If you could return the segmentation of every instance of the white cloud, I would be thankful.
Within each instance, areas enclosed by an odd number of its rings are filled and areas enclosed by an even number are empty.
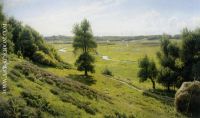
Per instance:
[[[23,5],[31,1],[32,0],[3,0],[3,3],[7,10],[8,9],[12,9],[19,6],[19,5]]]
[[[16,17],[21,20],[25,23],[30,25],[41,33],[45,35],[60,35],[58,34],[67,35],[72,35],[71,31],[74,23],[80,22],[83,18],[87,18],[91,22],[94,34],[97,35],[135,35],[162,34],[163,32],[173,34],[179,33],[182,28],[187,27],[193,29],[200,25],[200,17],[196,16],[187,18],[182,18],[178,15],[168,15],[168,16],[164,14],[160,11],[153,9],[136,12],[132,9],[128,10],[129,12],[124,11],[120,11],[120,5],[126,0],[86,0],[81,4],[72,6],[60,7],[58,5],[58,9],[54,10],[55,9],[44,9],[41,13],[34,16],[29,15],[30,17]],[[26,2],[31,0],[7,0],[12,4],[14,4],[10,6],[17,6],[22,3],[26,5]]]
[[[113,6],[118,5],[120,1],[118,0],[105,0],[99,1],[95,0],[97,1],[89,2],[89,4],[84,4],[75,8],[67,7],[62,9],[56,10],[50,11],[52,10],[43,11],[43,14],[39,15],[41,16],[25,18],[21,19],[27,24],[29,24],[40,32],[45,35],[59,34],[72,35],[71,32],[72,28],[75,23],[80,22],[83,18],[87,18],[93,20],[96,18],[106,14],[106,10],[111,6]],[[76,9],[75,11],[73,10]]]

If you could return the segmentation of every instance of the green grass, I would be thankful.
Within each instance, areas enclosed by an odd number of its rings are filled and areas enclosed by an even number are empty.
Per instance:
[[[110,78],[115,78],[126,81],[130,84],[142,89],[147,90],[152,87],[151,82],[149,81],[143,83],[139,83],[137,76],[138,66],[138,60],[146,54],[158,63],[155,54],[159,49],[158,41],[139,41],[130,43],[128,47],[124,44],[117,43],[113,45],[99,44],[97,48],[99,55],[95,55],[96,59],[95,66],[96,72],[87,78],[82,77],[83,72],[80,72],[75,69],[61,69],[42,66],[37,67],[22,59],[18,59],[15,55],[10,62],[9,67],[9,72],[16,75],[17,77],[19,76],[18,72],[11,72],[12,70],[21,72],[19,79],[15,81],[8,79],[8,84],[9,90],[6,96],[2,96],[6,99],[14,97],[20,97],[23,91],[30,90],[33,95],[39,95],[47,101],[52,109],[53,109],[60,114],[56,117],[80,117],[87,118],[92,117],[101,118],[107,116],[116,116],[116,114],[124,114],[127,116],[133,116],[137,118],[153,118],[157,117],[162,118],[167,118],[184,117],[177,113],[172,103],[168,102],[168,100],[159,99],[145,94],[130,87]],[[59,55],[67,62],[73,65],[75,61],[76,57],[73,53],[73,49],[71,44],[54,44],[55,49],[66,48],[68,52],[59,52]],[[110,69],[114,76],[106,76],[102,75],[102,71],[106,68]],[[24,66],[24,69],[17,69],[13,67],[21,65],[25,62],[30,66]],[[53,117],[51,113],[42,110],[44,117]],[[112,60],[102,60],[101,55],[109,56]],[[29,76],[25,75],[22,70],[28,70]],[[162,90],[164,89],[161,85],[157,84],[157,88]],[[32,78],[37,75],[35,80],[30,79],[30,74]],[[37,109],[34,106],[33,109]]]
[[[138,117],[154,117],[158,115],[165,117],[176,117],[175,115],[176,113],[174,109],[173,104],[168,104],[167,101],[157,100],[153,98],[145,96],[140,92],[131,89],[125,85],[119,83],[106,77],[101,74],[105,68],[109,68],[112,72],[114,74],[114,78],[129,82],[133,85],[142,89],[147,90],[152,87],[151,82],[149,81],[142,83],[139,82],[139,78],[137,77],[138,65],[138,60],[144,56],[144,55],[148,55],[152,60],[153,58],[156,62],[159,68],[157,57],[156,59],[156,52],[160,49],[158,40],[152,41],[142,40],[144,41],[138,41],[129,43],[128,46],[124,43],[115,43],[111,45],[103,44],[99,44],[97,49],[98,55],[94,55],[96,59],[95,66],[96,73],[91,75],[95,81],[94,85],[89,84],[89,86],[106,94],[115,98],[119,102],[115,103],[118,110],[119,111],[129,114],[133,114]],[[73,65],[77,56],[73,54],[73,48],[71,44],[54,44],[55,49],[66,48],[66,52],[59,52],[59,55],[67,62]],[[60,76],[67,77],[71,77],[68,75],[80,75],[84,73],[73,70],[62,70],[51,68],[46,68],[48,71],[53,72]],[[104,55],[108,56],[112,60],[103,60],[102,57]],[[73,79],[87,84],[82,77],[81,79],[71,78]],[[158,84],[155,86],[163,91],[164,87]]]
[[[138,60],[142,58],[145,54],[149,56],[150,58],[155,60],[158,63],[158,61],[156,57],[156,52],[160,49],[158,40],[154,41],[149,41],[143,40],[145,41],[138,41],[129,43],[128,48],[125,43],[115,43],[114,45],[100,44],[98,46],[97,51],[99,55],[95,55],[96,59],[95,65],[96,73],[100,73],[106,68],[110,69],[116,77],[120,78],[127,81],[131,82],[139,87],[146,89],[151,87],[151,83],[150,85],[149,82],[141,83],[139,83],[137,75],[138,69]],[[71,44],[54,44],[55,49],[66,48],[66,52],[59,52],[60,56],[67,62],[68,62],[73,65],[77,56],[73,54],[73,49]],[[102,60],[102,55],[106,55],[113,60]],[[158,87],[162,87],[160,86],[158,85]],[[61,74],[62,76],[62,73],[58,73]],[[159,66],[158,64],[156,65]]]

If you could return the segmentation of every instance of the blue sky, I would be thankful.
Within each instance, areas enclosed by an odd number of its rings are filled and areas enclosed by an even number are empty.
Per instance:
[[[4,7],[4,11],[8,16],[12,16],[26,24],[30,25],[43,35],[45,36],[56,35],[72,35],[72,28],[75,23],[78,23],[86,17],[91,23],[94,35],[102,36],[103,35],[121,35],[126,36],[141,35],[160,34],[164,33],[175,34],[179,33],[184,27],[188,27],[190,29],[194,29],[200,26],[200,0],[3,0]]]

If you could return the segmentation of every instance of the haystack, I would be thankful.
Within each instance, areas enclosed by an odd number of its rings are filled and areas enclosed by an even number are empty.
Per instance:
[[[200,83],[199,81],[196,81],[192,82],[184,82],[180,88],[177,92],[175,96],[175,103],[176,109],[177,111],[190,116],[200,116]]]

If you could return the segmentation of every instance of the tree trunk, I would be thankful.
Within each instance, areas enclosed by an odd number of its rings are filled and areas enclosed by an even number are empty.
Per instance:
[[[85,70],[85,74],[83,75],[88,76],[87,70]]]
[[[153,87],[152,85],[153,89],[155,89],[155,81],[151,78],[150,77]]]

